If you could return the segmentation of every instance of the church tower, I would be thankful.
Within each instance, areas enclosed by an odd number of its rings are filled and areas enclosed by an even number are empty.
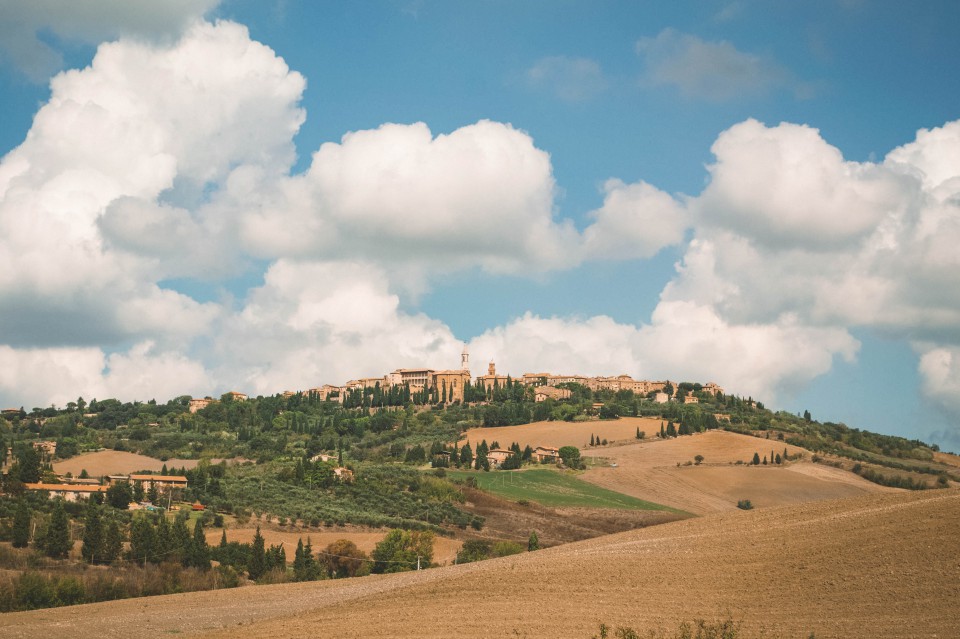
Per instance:
[[[469,362],[469,354],[467,345],[465,343],[461,356],[461,370],[466,371],[470,371]]]

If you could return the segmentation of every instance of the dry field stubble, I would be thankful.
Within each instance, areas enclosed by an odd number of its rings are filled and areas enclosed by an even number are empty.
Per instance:
[[[639,498],[667,505],[697,514],[734,510],[739,499],[750,499],[754,506],[772,506],[800,502],[853,496],[889,490],[842,470],[813,464],[805,461],[763,466],[733,465],[738,461],[749,462],[756,451],[761,457],[786,451],[791,455],[803,453],[809,458],[810,452],[778,441],[716,430],[673,439],[648,441],[604,448],[604,454],[616,467],[597,467],[584,474],[582,478],[600,486]],[[704,457],[704,464],[687,466],[698,454]]]
[[[267,546],[283,544],[287,557],[288,563],[293,563],[294,552],[300,539],[305,543],[309,537],[314,553],[324,549],[330,544],[341,539],[346,539],[355,543],[359,549],[369,555],[389,531],[385,529],[368,529],[347,527],[335,529],[306,529],[282,528],[268,524],[261,524],[261,533]],[[434,554],[433,561],[441,565],[451,564],[463,542],[446,537],[436,536],[433,544]],[[231,527],[226,530],[227,541],[232,542],[251,543],[255,534],[256,526],[255,522],[241,527]],[[212,528],[206,530],[206,538],[209,545],[219,545],[223,530]]]
[[[957,575],[960,552],[960,489],[916,493],[896,492],[749,511],[725,512],[490,561],[406,574],[304,584],[288,584],[115,602],[0,616],[0,636],[46,639],[62,633],[74,637],[153,637],[173,634],[238,639],[321,636],[340,637],[473,637],[586,638],[595,634],[599,624],[628,625],[642,632],[653,627],[675,629],[678,621],[729,615],[743,622],[744,636],[764,636],[840,638],[960,636],[960,586]]]
[[[97,477],[113,474],[127,474],[141,470],[158,471],[165,465],[169,468],[177,468],[184,467],[189,469],[197,466],[198,460],[169,459],[165,462],[154,458],[124,451],[103,450],[84,454],[62,461],[53,464],[55,473],[64,474],[69,471],[75,478],[85,469],[91,477]]]
[[[589,443],[592,435],[610,441],[625,440],[634,441],[638,427],[648,438],[659,432],[660,426],[664,421],[658,418],[647,418],[627,417],[616,420],[579,422],[545,421],[515,426],[470,429],[462,435],[460,444],[469,441],[474,449],[484,438],[489,444],[496,440],[505,448],[515,441],[522,447],[529,445],[534,448],[539,445],[557,447],[571,445],[582,449]],[[582,452],[587,455],[595,454],[602,455],[605,447],[586,448]]]

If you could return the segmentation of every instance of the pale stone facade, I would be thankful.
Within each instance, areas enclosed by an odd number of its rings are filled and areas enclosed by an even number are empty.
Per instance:
[[[467,370],[447,370],[433,372],[430,377],[430,387],[436,390],[438,396],[442,401],[444,388],[446,390],[447,402],[463,401],[464,386],[470,381],[470,372]]]
[[[508,377],[506,376],[497,375],[495,363],[491,361],[488,366],[488,370],[487,375],[478,376],[476,380],[476,386],[482,386],[486,392],[496,387],[502,388],[506,385]]]
[[[568,389],[562,389],[549,386],[541,386],[535,388],[534,393],[535,402],[541,402],[548,399],[559,400],[569,399],[573,393]]]

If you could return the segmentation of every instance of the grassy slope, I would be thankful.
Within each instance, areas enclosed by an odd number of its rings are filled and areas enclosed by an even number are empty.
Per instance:
[[[448,474],[456,479],[475,477],[478,487],[511,500],[527,500],[553,507],[583,507],[640,510],[661,510],[673,512],[682,512],[663,505],[639,499],[593,485],[581,480],[572,474],[549,469],[532,469],[518,472],[491,472],[452,471]]]

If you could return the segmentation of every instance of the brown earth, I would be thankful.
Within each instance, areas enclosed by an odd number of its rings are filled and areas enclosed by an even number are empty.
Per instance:
[[[181,635],[249,639],[311,636],[425,638],[469,637],[587,638],[597,633],[599,623],[632,626],[642,634],[657,627],[675,631],[678,621],[729,615],[743,623],[744,635],[829,638],[920,637],[960,637],[960,564],[960,489],[918,492],[895,492],[748,511],[724,512],[495,560],[404,574],[176,595],[0,615],[0,636],[45,639],[54,636],[117,638]]]
[[[283,543],[288,562],[292,564],[295,550],[300,539],[306,542],[309,536],[314,552],[325,549],[329,544],[341,539],[353,541],[359,549],[369,555],[390,530],[384,529],[376,529],[343,527],[332,530],[326,528],[322,530],[281,528],[268,525],[261,525],[261,533],[267,546]],[[453,564],[454,559],[462,544],[462,541],[436,535],[433,546],[434,562],[441,565]],[[256,528],[253,524],[239,528],[230,528],[226,530],[227,541],[231,542],[250,543],[253,539]],[[219,545],[223,531],[219,529],[207,529],[206,538],[209,545]]]
[[[660,511],[644,511],[578,508],[549,508],[533,502],[520,504],[483,491],[464,488],[464,493],[467,499],[466,509],[485,518],[483,529],[477,533],[471,530],[459,535],[465,538],[475,538],[495,540],[503,539],[526,543],[531,532],[536,532],[542,547],[553,546],[677,520],[684,517],[677,514]]]
[[[585,473],[581,478],[606,488],[693,513],[702,514],[735,509],[739,499],[749,499],[756,508],[800,502],[837,498],[892,490],[869,482],[849,472],[804,461],[796,461],[782,465],[748,466],[755,452],[762,457],[787,451],[791,456],[809,453],[803,449],[777,441],[718,430],[665,440],[657,439],[619,446],[602,447],[602,454],[611,464],[599,465]],[[704,456],[703,464],[686,466],[699,454]]]
[[[470,429],[462,435],[460,445],[469,440],[473,449],[484,439],[489,444],[496,440],[505,448],[515,441],[522,447],[529,445],[534,448],[538,445],[556,447],[571,445],[586,450],[605,450],[601,448],[591,448],[587,446],[592,435],[611,442],[619,440],[628,441],[635,441],[637,427],[649,437],[659,432],[661,423],[666,423],[658,418],[647,418],[628,417],[615,420],[599,420],[584,422],[544,421],[515,426]]]
[[[91,477],[97,477],[115,474],[127,474],[141,470],[154,471],[160,471],[165,464],[169,468],[196,468],[198,460],[170,459],[163,461],[150,457],[129,452],[108,450],[104,450],[91,453],[87,453],[62,461],[53,463],[54,472],[61,474],[69,472],[76,478],[84,468]]]
[[[960,468],[960,456],[951,453],[935,452],[933,456],[934,461],[949,466],[956,468]]]

